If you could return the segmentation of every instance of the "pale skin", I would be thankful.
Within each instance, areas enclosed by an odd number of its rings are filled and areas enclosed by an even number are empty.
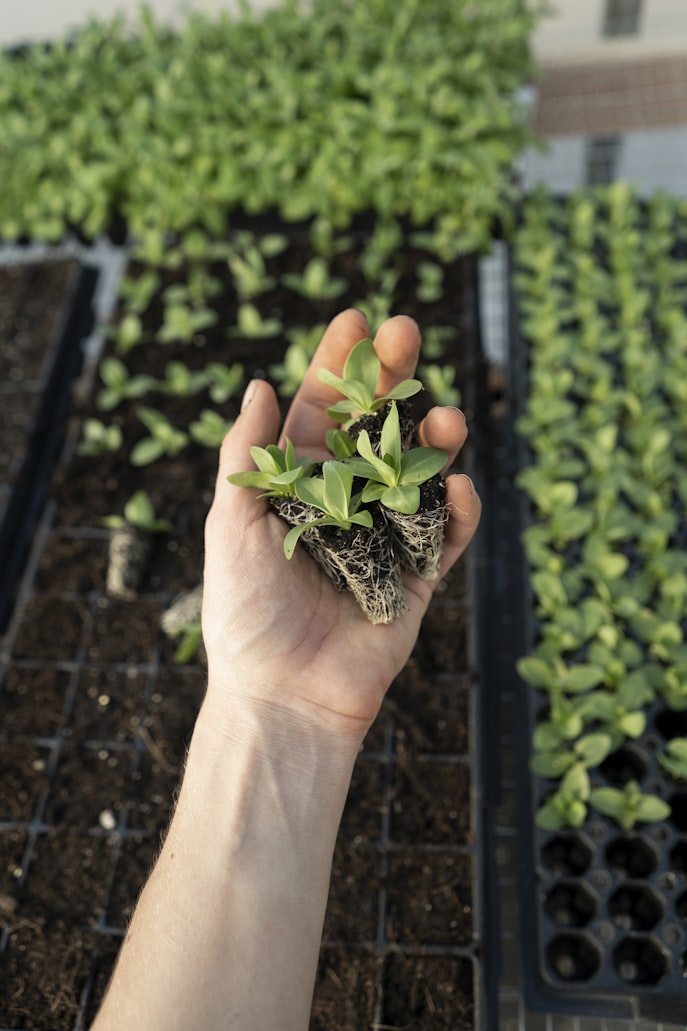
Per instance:
[[[388,626],[370,625],[348,593],[339,593],[300,546],[288,563],[281,547],[287,528],[253,490],[228,484],[227,474],[254,468],[248,449],[290,437],[299,453],[324,457],[324,434],[332,425],[325,410],[338,396],[316,378],[322,366],[340,375],[349,350],[370,332],[363,314],[348,309],[330,323],[282,428],[274,389],[262,380],[249,384],[240,415],[222,444],[215,495],[207,521],[202,623],[208,662],[208,688],[193,734],[176,809],[162,850],[135,911],[106,997],[92,1031],[186,1031],[196,1028],[206,1031],[307,1031],[335,842],[356,756],[393,678],[405,666],[436,583],[405,577],[408,612]],[[379,395],[415,373],[421,333],[413,320],[400,316],[385,321],[374,340],[382,366]],[[464,552],[479,523],[480,501],[468,476],[447,475],[450,516],[446,529],[441,577]],[[433,408],[419,428],[421,443],[446,450],[449,466],[468,436],[463,413],[453,408]]]

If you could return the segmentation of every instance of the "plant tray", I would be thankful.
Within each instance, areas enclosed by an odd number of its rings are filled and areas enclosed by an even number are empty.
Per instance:
[[[5,624],[38,511],[44,496],[50,470],[59,450],[71,383],[79,368],[82,358],[81,343],[90,330],[93,320],[91,303],[96,280],[96,272],[72,259],[55,259],[48,261],[0,265],[0,456],[0,631]]]
[[[82,1031],[96,1013],[136,898],[158,851],[207,675],[199,660],[179,668],[172,659],[177,646],[160,632],[160,615],[180,592],[196,587],[202,563],[202,530],[216,474],[216,451],[196,445],[143,470],[113,453],[92,460],[64,448],[34,537],[20,595],[0,651],[0,770],[6,789],[0,815],[0,897],[7,908],[0,922],[0,958],[13,990],[0,997],[0,1029],[10,1031],[25,1024],[54,1031]],[[481,662],[472,611],[489,609],[481,591],[483,552],[475,547],[441,585],[430,608],[413,655],[392,689],[358,759],[337,845],[310,1031],[412,1024],[417,1030],[486,1031],[494,1026],[484,880]],[[106,595],[105,570],[108,535],[100,517],[118,510],[139,486],[149,490],[157,511],[173,520],[175,533],[158,541],[138,600],[124,603]],[[227,288],[214,299],[219,321],[193,345],[138,347],[127,356],[135,371],[162,376],[169,360],[244,362],[246,379],[270,369],[284,356],[284,340],[227,340],[226,327],[235,323],[237,299]],[[476,268],[472,259],[460,259],[447,270],[451,291],[442,304],[406,308],[422,324],[452,322],[461,338],[446,357],[456,368],[469,422],[473,422],[483,367],[476,330]],[[318,325],[362,295],[353,252],[339,259],[350,282],[346,297],[318,305],[276,290],[265,299],[267,315],[278,305],[284,325]],[[115,411],[127,455],[142,433],[134,401]],[[304,245],[293,239],[280,267],[299,272],[311,256]],[[200,397],[175,399],[173,413],[187,424],[208,401]],[[158,328],[162,303],[155,297],[145,330]],[[91,398],[73,415],[104,417]],[[227,419],[239,413],[238,396],[222,406]],[[461,468],[473,468],[467,453]]]
[[[534,1011],[587,1017],[644,1020],[674,1024],[687,1022],[687,789],[670,780],[656,760],[665,739],[687,733],[687,714],[673,712],[657,702],[647,714],[647,727],[641,738],[623,745],[590,774],[591,787],[620,787],[634,778],[643,791],[658,795],[674,806],[671,820],[658,824],[639,823],[630,832],[592,810],[581,830],[544,831],[535,827],[535,813],[552,789],[552,782],[531,774],[529,766],[534,728],[548,700],[545,692],[533,688],[514,674],[513,695],[522,701],[515,709],[518,851],[523,991],[527,1006]],[[522,532],[531,522],[530,505],[525,494],[514,487],[515,474],[530,462],[526,444],[514,428],[528,390],[528,348],[520,333],[511,266],[510,285],[510,424],[506,474],[511,487],[509,506],[513,521],[513,540],[509,572],[512,644],[515,657],[528,654],[537,638],[536,602],[529,582],[527,561],[520,542]]]

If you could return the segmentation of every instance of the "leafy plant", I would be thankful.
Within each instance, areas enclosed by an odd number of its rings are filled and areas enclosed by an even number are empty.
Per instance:
[[[242,363],[234,362],[230,366],[216,362],[210,362],[205,367],[205,374],[209,388],[210,397],[216,404],[223,404],[230,398],[237,395],[244,383],[244,368]]]
[[[368,433],[365,429],[358,435],[356,445],[360,458],[350,458],[349,465],[355,475],[367,481],[362,492],[362,501],[366,504],[377,501],[387,508],[407,514],[416,514],[420,505],[420,485],[435,476],[446,463],[447,457],[445,453],[435,448],[423,447],[402,451],[400,424],[396,403],[391,402],[388,414],[382,427],[379,457],[374,451]]]
[[[670,806],[661,799],[649,794],[643,794],[636,780],[630,780],[622,789],[610,787],[597,788],[590,792],[589,801],[591,806],[604,815],[613,818],[624,830],[631,831],[638,822],[659,822],[667,819],[670,814]]]
[[[260,488],[262,497],[295,496],[295,486],[298,481],[309,474],[314,464],[309,458],[296,456],[292,441],[287,439],[284,450],[275,445],[269,445],[265,448],[255,446],[250,449],[251,456],[257,467],[257,471],[246,471],[229,474],[228,479],[233,485]]]
[[[658,756],[658,760],[662,767],[672,776],[677,779],[687,780],[687,738],[681,737],[677,737],[669,740],[666,744],[664,753]]]
[[[347,420],[351,416],[374,413],[392,400],[404,399],[412,396],[422,389],[421,381],[414,379],[404,380],[386,395],[378,398],[375,395],[381,369],[381,363],[377,356],[371,339],[367,338],[358,342],[350,352],[344,366],[343,377],[339,377],[328,370],[322,369],[317,373],[320,381],[334,388],[344,395],[345,400],[339,402],[327,409],[327,415],[340,422]]]
[[[174,427],[165,415],[158,410],[148,407],[140,407],[137,412],[138,416],[149,431],[149,436],[139,441],[132,450],[130,458],[132,464],[139,466],[148,465],[164,456],[174,457],[182,451],[188,444],[188,436],[185,432]]]
[[[231,336],[240,336],[251,339],[265,339],[279,335],[283,330],[283,326],[279,318],[263,318],[256,306],[247,301],[239,305],[237,316],[237,324],[228,331]]]
[[[189,437],[196,443],[207,448],[218,449],[224,438],[231,427],[232,422],[223,418],[218,412],[208,409],[203,409],[198,418],[189,424]]]
[[[95,457],[111,452],[117,451],[122,445],[122,433],[120,427],[116,425],[107,426],[97,419],[87,418],[83,422],[82,439],[78,447],[78,453],[83,456]]]
[[[157,517],[151,500],[146,491],[138,490],[130,497],[123,509],[123,516],[111,515],[103,517],[102,522],[104,526],[113,529],[121,529],[128,525],[150,534],[168,533],[173,531],[173,525],[167,520]]]
[[[421,364],[418,369],[425,386],[437,404],[458,407],[461,402],[461,391],[454,385],[455,375],[455,368],[449,365],[432,364]]]
[[[330,300],[340,296],[347,288],[347,282],[343,279],[330,277],[328,262],[323,257],[314,257],[309,261],[301,275],[285,273],[280,279],[283,285],[309,300]]]
[[[99,373],[105,388],[96,395],[96,406],[103,411],[109,411],[115,408],[124,400],[138,399],[151,390],[156,386],[156,381],[153,377],[142,374],[135,376],[131,376],[126,366],[118,358],[108,357],[100,362]]]
[[[330,526],[343,530],[348,530],[354,525],[370,528],[374,525],[370,511],[361,508],[361,493],[352,494],[353,474],[351,468],[342,462],[332,461],[324,461],[322,468],[322,478],[312,477],[298,478],[294,484],[296,496],[303,502],[321,511],[323,515],[291,528],[284,539],[284,553],[287,559],[291,558],[299,538],[307,530],[314,527]]]
[[[546,830],[559,830],[566,827],[578,828],[582,827],[587,817],[587,807],[591,792],[588,770],[583,762],[575,762],[565,773],[557,790],[545,801],[536,814],[536,823],[539,828]]]

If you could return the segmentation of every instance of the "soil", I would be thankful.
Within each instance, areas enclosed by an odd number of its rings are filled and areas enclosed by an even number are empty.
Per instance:
[[[139,892],[154,861],[172,807],[192,726],[204,693],[205,675],[200,659],[180,668],[159,626],[162,613],[179,593],[195,587],[201,575],[203,523],[212,495],[217,453],[196,445],[144,469],[130,466],[126,455],[144,433],[133,402],[125,402],[106,418],[80,390],[71,407],[62,458],[55,469],[22,595],[0,648],[0,1029],[50,1031],[81,1027],[94,1017]],[[337,845],[310,1031],[358,1031],[380,1027],[464,1031],[476,1028],[480,983],[474,795],[476,772],[472,721],[475,672],[470,666],[468,586],[463,564],[440,584],[410,661],[393,686],[356,765]],[[178,359],[197,369],[210,361],[245,363],[245,380],[278,364],[283,356],[283,342],[227,338],[226,329],[235,323],[237,299],[230,287],[211,302],[218,312],[217,326],[196,336],[191,344],[137,347],[125,358],[131,370],[162,378],[167,361]],[[157,537],[139,597],[133,602],[108,597],[105,586],[108,536],[100,517],[120,512],[133,491],[147,489],[158,513],[174,523],[173,535]],[[411,314],[423,325],[452,325],[456,332],[443,361],[455,364],[470,421],[470,384],[475,381],[472,265],[462,260],[446,268],[446,302],[427,305],[413,302],[413,269],[426,255],[407,246],[394,312]],[[261,312],[289,327],[322,324],[367,293],[353,251],[337,255],[332,272],[349,280],[348,293],[332,302],[307,301],[278,285],[259,301]],[[122,427],[124,451],[93,460],[75,452],[80,421],[91,415]],[[171,404],[160,394],[149,401],[180,422],[212,405],[206,392]],[[302,269],[311,255],[303,242],[269,265],[273,276]],[[163,303],[158,293],[144,319],[149,332],[160,325]],[[16,368],[33,352],[31,339],[18,352]],[[236,416],[238,398],[221,407],[224,417]],[[165,287],[183,274],[177,270],[163,274]],[[423,395],[415,409],[419,417],[431,402]],[[226,282],[225,268],[211,269]]]

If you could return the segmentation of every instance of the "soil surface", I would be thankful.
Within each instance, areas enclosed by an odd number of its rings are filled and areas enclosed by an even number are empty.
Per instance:
[[[214,485],[216,450],[192,444],[175,457],[138,469],[127,461],[132,446],[146,434],[131,400],[105,415],[93,400],[72,405],[63,457],[56,467],[17,607],[0,649],[0,1029],[55,1031],[77,1028],[92,1019],[105,990],[123,933],[167,825],[191,730],[206,687],[202,653],[184,667],[173,662],[175,647],[160,630],[160,616],[179,593],[196,587],[201,575],[203,525]],[[375,1028],[473,1031],[481,986],[475,791],[477,774],[473,729],[476,675],[470,664],[468,580],[463,562],[440,584],[409,663],[392,687],[356,766],[337,845],[311,1024],[312,1031],[358,1031]],[[199,369],[210,361],[244,363],[245,378],[268,373],[284,359],[284,335],[265,341],[226,335],[239,303],[224,266],[210,269],[224,288],[211,302],[218,322],[187,343],[136,347],[124,358],[131,371],[161,378],[173,358]],[[452,327],[442,362],[453,365],[469,418],[478,366],[475,362],[472,267],[461,261],[445,268],[445,301],[424,304],[414,300],[415,266],[428,256],[408,245],[402,256],[395,312],[413,314],[421,324]],[[125,501],[141,486],[149,492],[158,514],[173,522],[173,533],[157,537],[139,597],[129,603],[106,595],[107,536],[100,517],[122,511]],[[348,284],[344,295],[327,302],[307,300],[278,284],[256,301],[264,317],[279,317],[286,328],[318,326],[366,294],[354,248],[336,256],[333,272]],[[121,426],[124,449],[93,459],[76,453],[82,420],[89,415]],[[238,397],[214,406],[206,390],[189,398],[145,397],[180,426],[212,407],[230,419],[238,413]],[[302,270],[312,254],[302,242],[268,264],[273,275]],[[19,375],[42,334],[38,320],[13,359]],[[143,317],[147,333],[155,334],[162,321],[163,295],[159,290]],[[183,279],[184,269],[163,272],[162,289]],[[416,408],[419,417],[430,402],[425,394]]]

